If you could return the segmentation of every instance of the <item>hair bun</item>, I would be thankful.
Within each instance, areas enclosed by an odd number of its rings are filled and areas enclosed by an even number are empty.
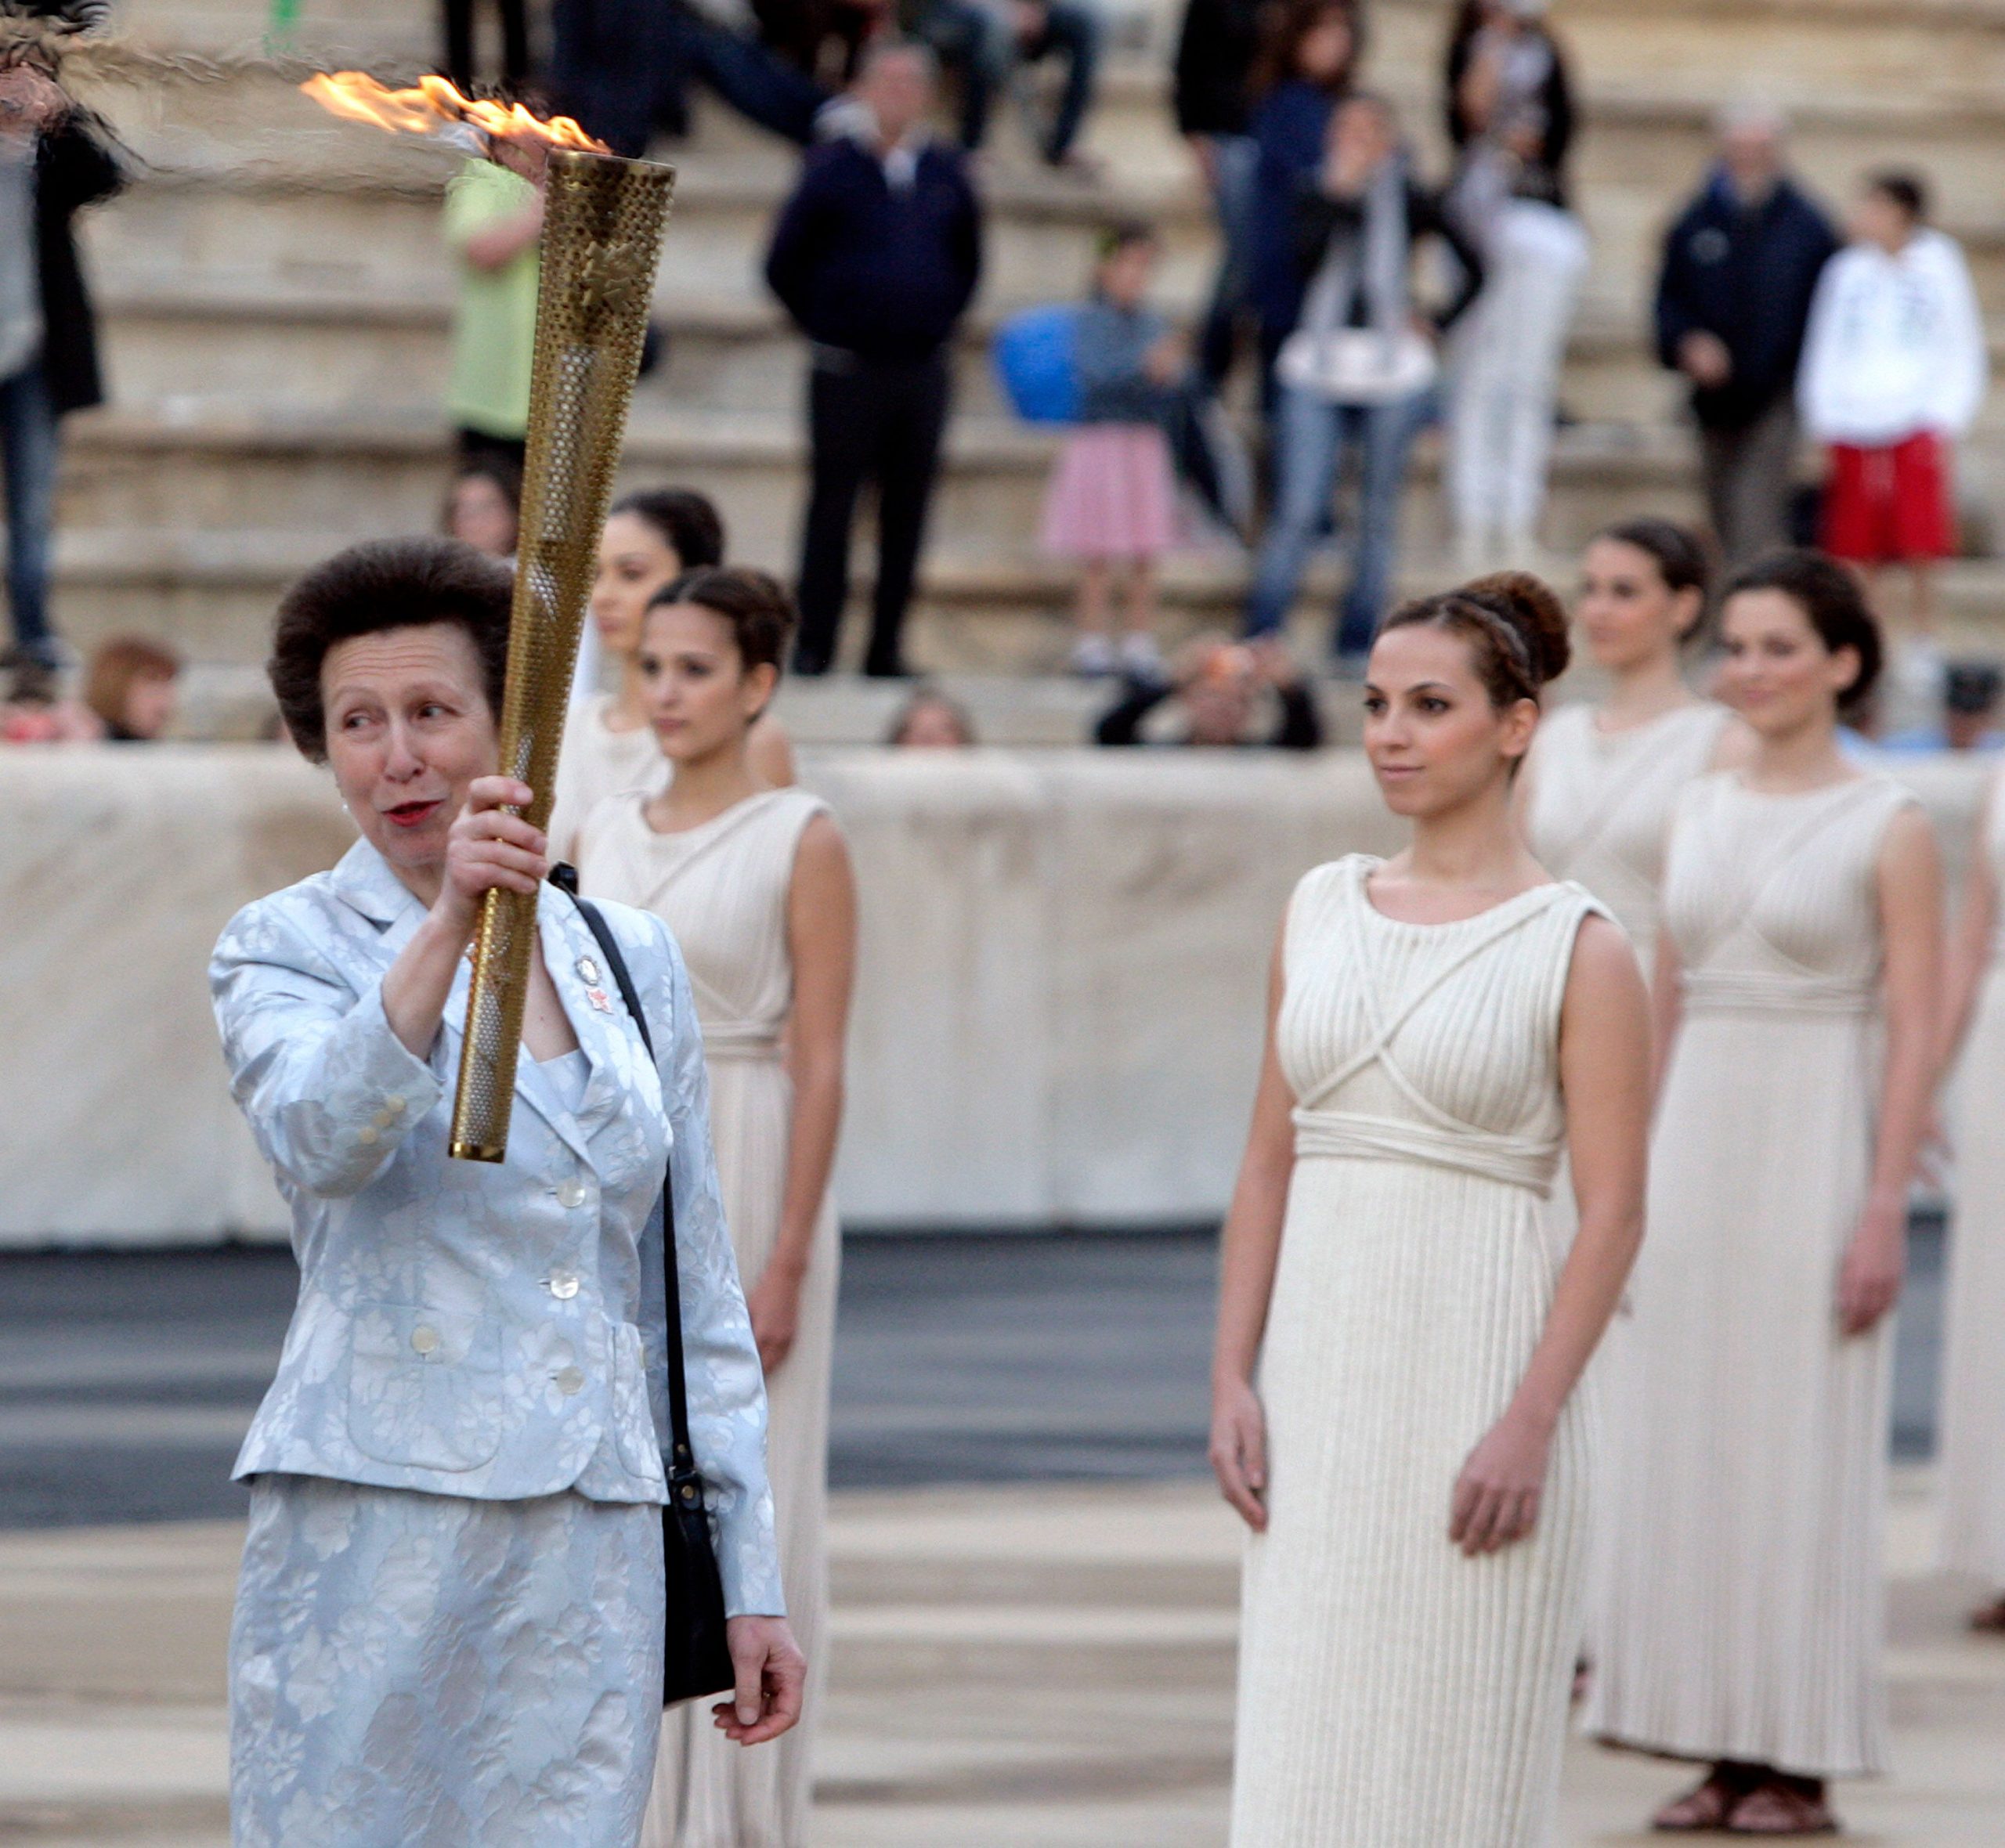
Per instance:
[[[1523,641],[1536,679],[1541,687],[1561,676],[1570,662],[1571,652],[1567,613],[1558,594],[1542,579],[1526,572],[1505,571],[1485,576],[1461,587],[1461,594],[1483,604],[1512,626]]]

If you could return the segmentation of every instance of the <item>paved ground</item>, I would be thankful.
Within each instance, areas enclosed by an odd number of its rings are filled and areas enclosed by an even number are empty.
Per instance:
[[[1220,1848],[1229,1785],[1238,1534],[1200,1474],[1212,1247],[1194,1238],[855,1240],[845,1273],[834,1450],[833,1679],[819,1753],[815,1848]],[[0,1843],[45,1848],[221,1848],[228,1838],[222,1657],[240,1530],[237,1498],[222,1478],[270,1366],[293,1288],[282,1254],[245,1253],[0,1260]],[[1892,1848],[1994,1848],[2005,1839],[2005,1645],[1971,1638],[1960,1619],[1975,1589],[1935,1576],[1926,1468],[1901,1468],[1889,1536],[1895,1777],[1841,1794],[1859,1839]],[[1578,1744],[1570,1752],[1561,1848],[1642,1844],[1638,1824],[1682,1774]],[[1902,1344],[1897,1450],[1926,1450],[1941,1253],[1932,1234],[1921,1240]]]
[[[1238,1538],[1231,1518],[1202,1484],[1132,1482],[847,1492],[836,1498],[833,1525],[836,1616],[812,1848],[1222,1848],[1230,1769]],[[238,1535],[234,1523],[214,1522],[0,1534],[0,1843],[44,1848],[222,1848],[227,1838],[222,1657]],[[1901,1472],[1890,1536],[1895,1775],[1839,1793],[1859,1840],[1888,1848],[1993,1848],[2005,1838],[2005,1644],[1972,1639],[1958,1622],[1968,1589],[1928,1575],[1931,1528],[1924,1476],[1911,1467]],[[1569,1753],[1559,1848],[1642,1845],[1640,1821],[1685,1775],[1678,1768],[1575,1745]]]
[[[838,1488],[1201,1475],[1215,1247],[1203,1236],[941,1237],[852,1239],[845,1258],[836,1375],[831,1478]],[[273,1366],[295,1287],[289,1255],[266,1249],[146,1254],[0,1256],[0,1528],[236,1515],[242,1500],[227,1480],[229,1464]],[[1940,1233],[1919,1228],[1913,1276],[1903,1316],[1895,1424],[1896,1453],[1919,1458],[1930,1451],[1940,1282]]]

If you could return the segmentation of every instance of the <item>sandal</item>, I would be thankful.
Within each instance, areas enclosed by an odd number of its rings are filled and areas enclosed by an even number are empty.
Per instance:
[[[1708,1832],[1724,1829],[1731,1814],[1749,1792],[1748,1785],[1732,1767],[1717,1764],[1697,1787],[1662,1807],[1652,1819],[1651,1829],[1660,1832]]]
[[[1747,1792],[1733,1807],[1725,1825],[1725,1832],[1733,1835],[1792,1837],[1837,1834],[1840,1828],[1821,1791],[1779,1780],[1770,1780]]]

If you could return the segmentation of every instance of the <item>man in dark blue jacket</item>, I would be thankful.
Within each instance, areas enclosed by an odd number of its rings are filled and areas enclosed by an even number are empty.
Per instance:
[[[1798,440],[1794,388],[1815,285],[1839,241],[1823,211],[1786,174],[1783,122],[1772,112],[1747,109],[1721,121],[1719,164],[1667,234],[1655,311],[1660,360],[1689,379],[1693,411],[1700,427],[1705,483],[1712,522],[1729,561],[1738,561],[1786,541],[1788,502]]]
[[[809,399],[811,478],[799,587],[801,623],[793,668],[806,675],[825,673],[833,661],[847,590],[851,532],[857,496],[865,480],[875,480],[878,495],[878,571],[865,673],[888,678],[905,673],[900,642],[945,429],[950,388],[949,342],[980,280],[981,215],[959,151],[927,138],[923,125],[932,99],[934,69],[924,48],[894,42],[873,52],[858,85],[863,114],[858,134],[814,150],[779,219],[767,261],[767,282],[811,345]]]

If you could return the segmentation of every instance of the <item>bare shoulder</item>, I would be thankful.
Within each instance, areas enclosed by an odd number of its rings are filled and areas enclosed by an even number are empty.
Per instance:
[[[1646,993],[1644,978],[1632,944],[1620,926],[1599,910],[1589,911],[1581,919],[1574,938],[1566,995],[1570,1009],[1577,1002],[1643,1007]]]
[[[1920,802],[1910,797],[1900,801],[1888,819],[1880,843],[1878,860],[1881,872],[1898,876],[1928,875],[1937,868],[1940,858],[1936,830],[1931,819]]]
[[[846,839],[833,814],[825,808],[818,810],[804,825],[797,850],[796,868],[797,872],[829,872],[848,868],[849,857]]]

